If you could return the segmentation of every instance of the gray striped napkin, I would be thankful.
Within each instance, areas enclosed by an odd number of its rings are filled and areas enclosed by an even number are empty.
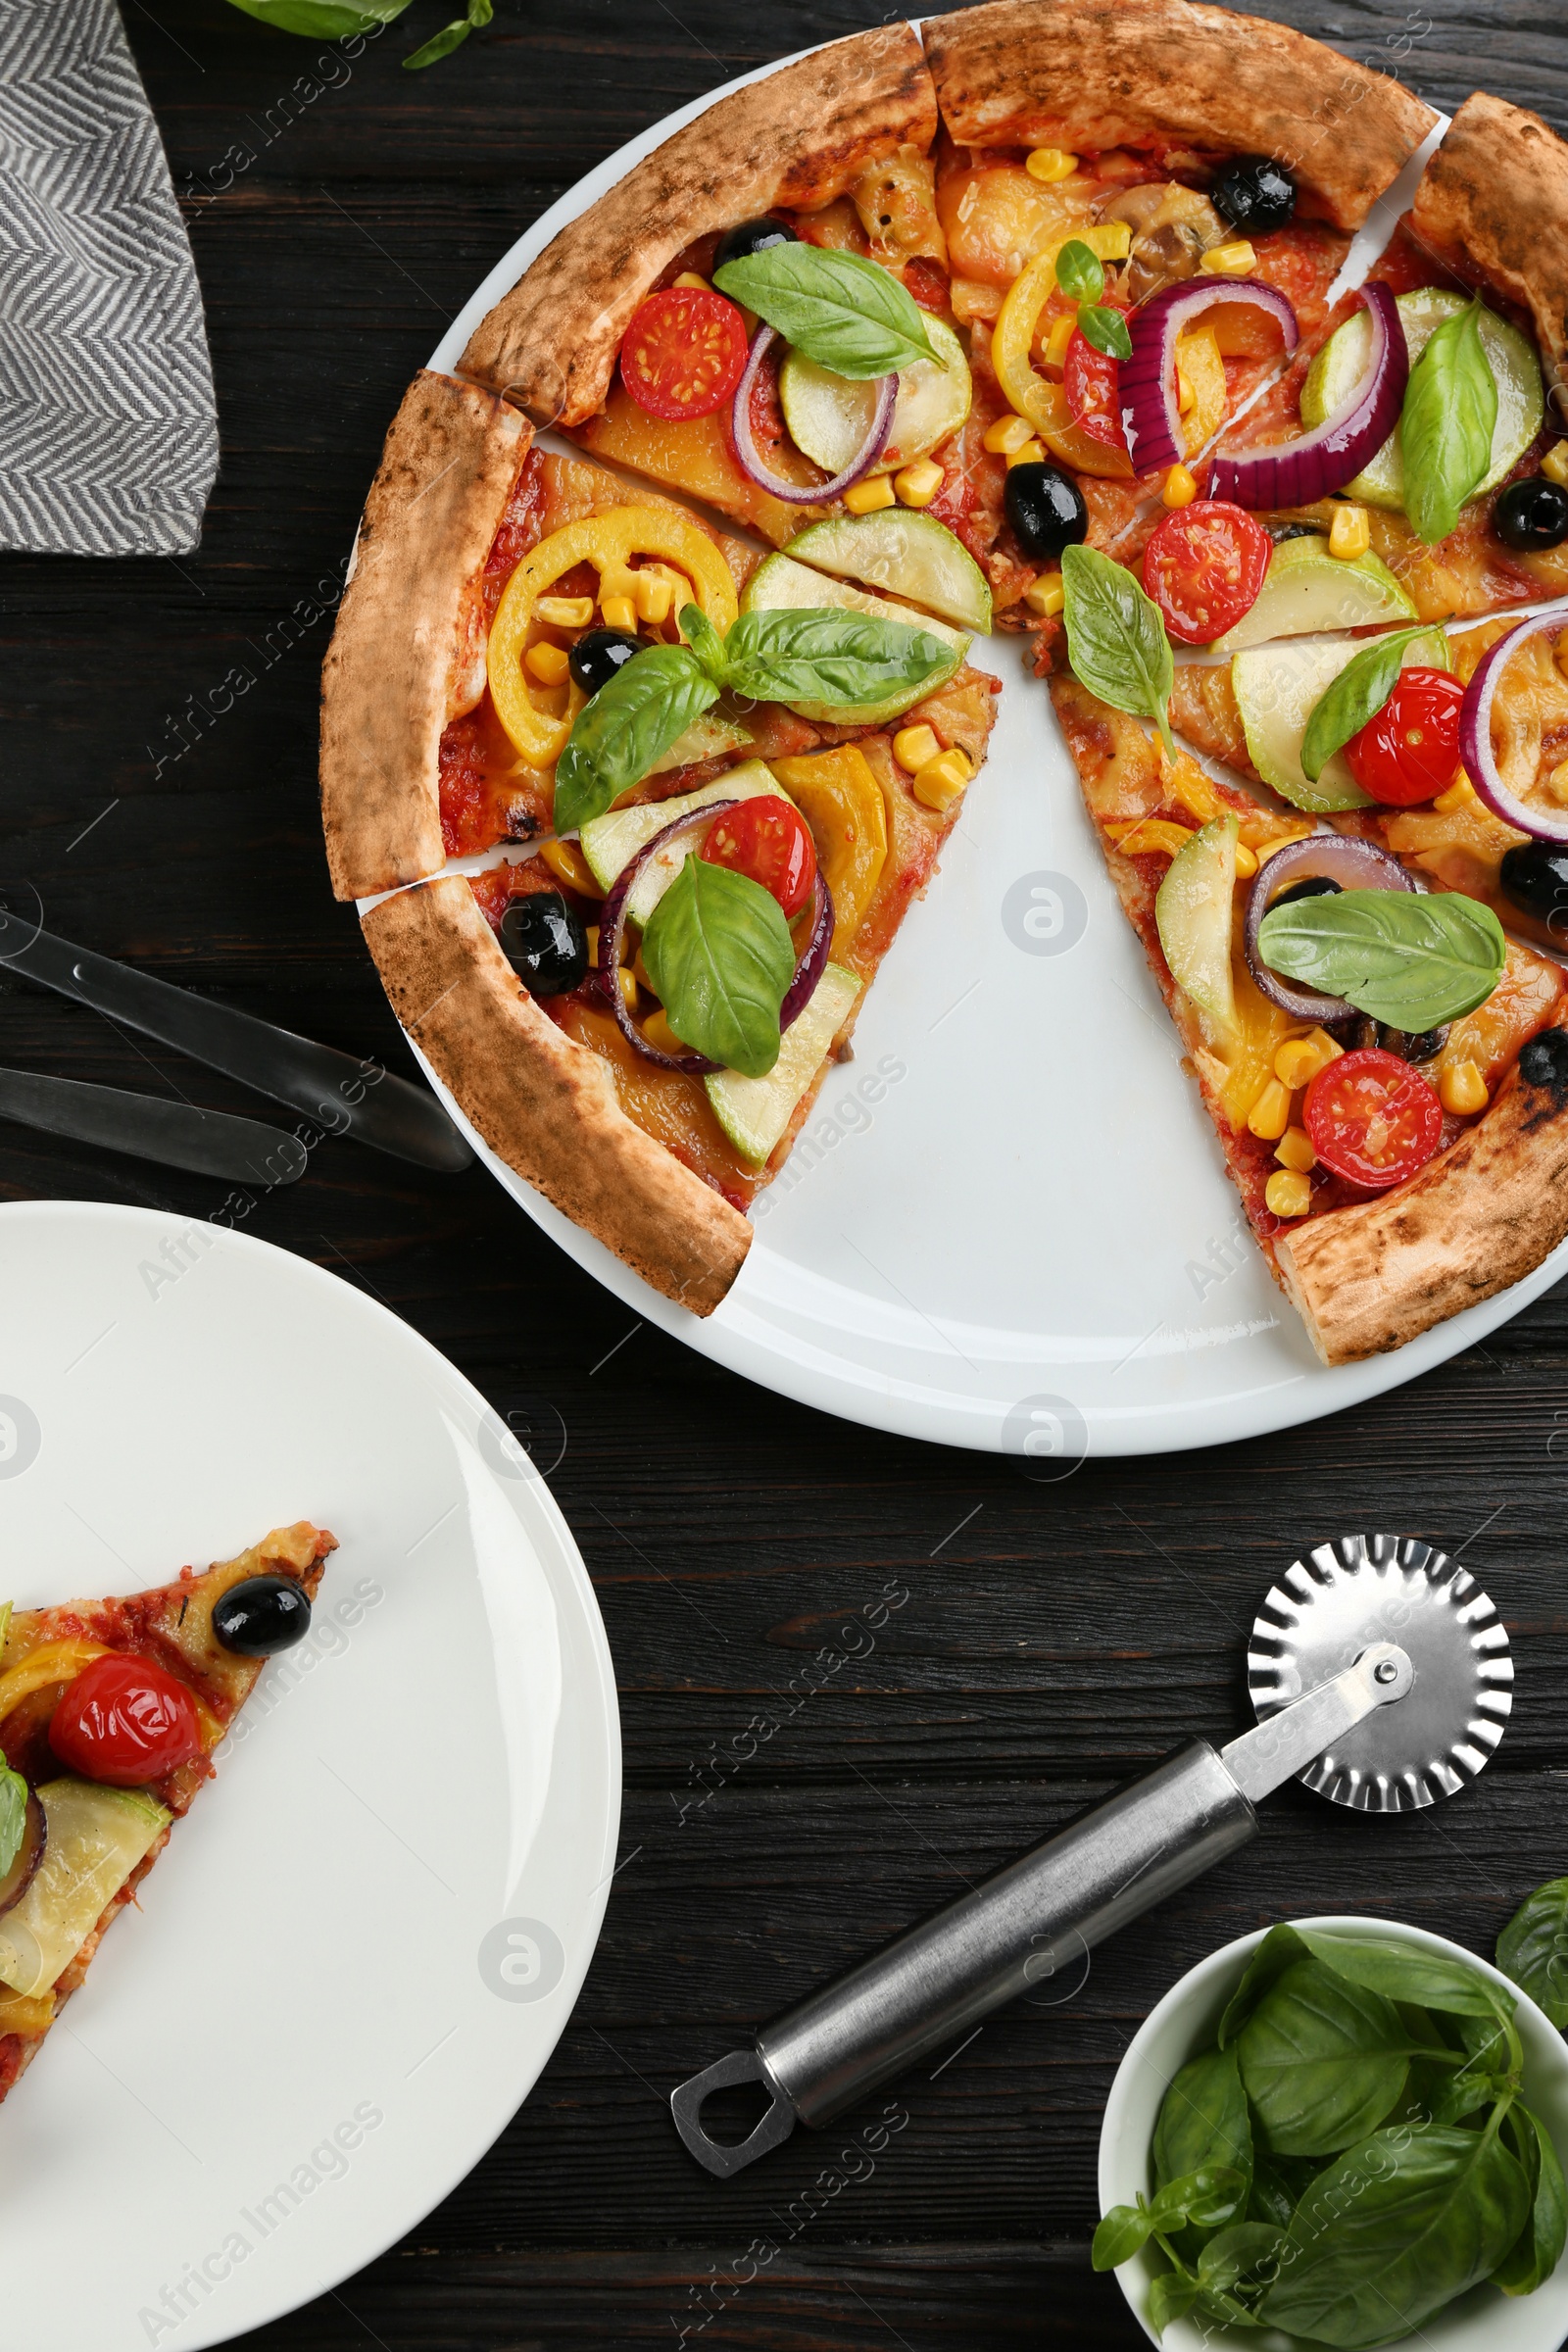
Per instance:
[[[175,554],[196,548],[219,456],[217,416],[199,288],[157,130],[113,0],[0,0],[0,547],[83,555]]]

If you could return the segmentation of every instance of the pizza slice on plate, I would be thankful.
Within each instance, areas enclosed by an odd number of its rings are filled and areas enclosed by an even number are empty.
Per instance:
[[[0,2100],[36,2054],[64,2003],[80,1984],[113,1917],[130,1900],[213,1767],[211,1756],[254,1689],[266,1660],[303,1637],[333,1537],[304,1522],[276,1530],[237,1558],[133,1595],[22,1611],[0,1606]]]

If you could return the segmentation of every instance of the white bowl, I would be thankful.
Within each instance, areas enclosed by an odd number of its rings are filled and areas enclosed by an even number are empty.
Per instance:
[[[1219,2020],[1264,1932],[1258,1931],[1222,1947],[1186,1974],[1154,2008],[1126,2050],[1112,2082],[1102,2125],[1098,2161],[1101,2212],[1153,2192],[1151,2149],[1158,2111],[1167,2086],[1182,2066],[1212,2043]],[[1514,2300],[1486,2282],[1428,2319],[1405,2341],[1427,2352],[1556,2352],[1568,2338],[1568,2262],[1567,2258],[1534,2295]],[[1444,1937],[1402,1923],[1348,1915],[1323,1915],[1290,1923],[1316,1930],[1371,1933],[1461,1960],[1514,1995],[1525,2057],[1524,2096],[1550,2131],[1560,2152],[1568,2153],[1568,2044],[1536,2004],[1487,1962]],[[1156,2337],[1146,2315],[1151,2281],[1165,2263],[1145,2251],[1115,2273],[1132,2310],[1148,2335],[1167,2352],[1200,2352],[1219,2343],[1240,2352],[1277,2352],[1299,2341],[1277,2330],[1225,2329],[1184,2319]]]

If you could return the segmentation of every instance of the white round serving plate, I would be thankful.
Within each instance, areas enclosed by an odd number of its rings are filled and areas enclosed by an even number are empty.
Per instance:
[[[1107,2101],[1100,2141],[1098,2185],[1101,2213],[1153,2191],[1151,2149],[1159,2108],[1171,2081],[1184,2064],[1211,2044],[1218,2023],[1265,1931],[1260,1930],[1220,1948],[1181,1978],[1146,2020],[1122,2056]],[[1559,2151],[1568,2150],[1568,2045],[1537,2004],[1485,1960],[1443,1936],[1404,1923],[1352,1915],[1322,1915],[1289,1923],[1329,1933],[1373,1934],[1463,1962],[1512,1995],[1525,2055],[1524,2097],[1547,2127]],[[1568,2335],[1568,2266],[1567,2261],[1532,2296],[1511,2299],[1485,2282],[1422,2322],[1407,2340],[1428,2352],[1558,2352]],[[1299,2340],[1277,2328],[1245,2330],[1181,2320],[1157,2336],[1146,2316],[1150,2286],[1162,2262],[1144,2251],[1115,2273],[1135,2318],[1162,2352],[1203,2352],[1216,2344],[1251,2352],[1286,2352]]]
[[[1373,1362],[1326,1370],[1257,1252],[1141,949],[1116,901],[1044,683],[1029,675],[1019,639],[977,640],[970,659],[1004,680],[987,764],[968,797],[928,899],[911,909],[857,1020],[854,1061],[832,1070],[781,1174],[756,1202],[757,1238],[730,1295],[707,1320],[665,1300],[526,1185],[477,1139],[426,1064],[427,1075],[495,1177],[564,1250],[642,1317],[736,1371],[811,1406],[914,1438],[1016,1454],[1032,1478],[1068,1476],[1086,1456],[1147,1453],[1231,1441],[1305,1422],[1393,1388],[1474,1345],[1568,1272],[1568,1244],[1515,1288]],[[473,327],[555,234],[663,138],[773,66],[726,84],[622,146],[532,225],[490,273],[433,352],[432,368],[454,368]],[[1393,227],[1445,119],[1358,240],[1348,269],[1359,275]]]
[[[0,2340],[32,2352],[191,2352],[246,2332],[332,2288],[412,2229],[481,2158],[530,2089],[568,2017],[601,1927],[618,1829],[620,1740],[610,1657],[585,1567],[540,1474],[481,1396],[392,1312],[310,1262],[215,1226],[121,1206],[43,1202],[0,1207],[0,1593],[23,1606],[137,1590],[232,1554],[277,1524],[310,1517],[337,1535],[306,1642],[270,1664],[197,1799],[0,2115]]]

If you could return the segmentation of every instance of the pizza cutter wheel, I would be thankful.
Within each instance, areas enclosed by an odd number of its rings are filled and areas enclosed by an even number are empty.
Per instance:
[[[1365,1811],[1397,1813],[1453,1793],[1481,1771],[1500,1740],[1511,1705],[1512,1667],[1506,1633],[1490,1598],[1457,1563],[1414,1539],[1347,1536],[1296,1562],[1266,1597],[1251,1631],[1248,1680],[1258,1724],[1221,1749],[1195,1741],[983,1884],[760,2030],[752,2049],[732,2052],[677,2087],[670,2098],[675,2125],[688,2150],[717,2178],[730,2177],[787,2138],[798,2121],[820,2127],[944,2044],[971,2032],[992,2010],[1080,1962],[1091,1947],[1245,1844],[1258,1828],[1254,1804],[1293,1777],[1335,1801]],[[710,2092],[742,2082],[760,2083],[770,2104],[747,2138],[725,2145],[705,2132],[701,2111]]]

